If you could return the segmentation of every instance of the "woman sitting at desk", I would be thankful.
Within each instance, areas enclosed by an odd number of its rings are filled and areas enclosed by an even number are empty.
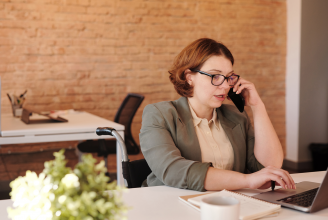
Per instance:
[[[200,191],[209,190],[219,190],[223,189],[234,190],[244,188],[269,188],[272,180],[276,182],[284,188],[295,188],[294,182],[288,172],[280,169],[283,159],[282,147],[275,131],[268,116],[264,105],[255,88],[254,84],[239,76],[233,70],[234,59],[229,49],[222,44],[210,39],[203,38],[195,41],[182,50],[175,60],[173,67],[170,71],[170,79],[176,90],[182,97],[178,100],[155,103],[146,106],[143,113],[140,140],[141,149],[152,172],[144,182],[143,186],[151,186],[166,185],[174,187]],[[221,104],[227,97],[230,86],[245,98],[245,105],[252,109],[254,120],[254,130],[246,112],[240,113],[234,105]],[[250,174],[246,174],[249,170]]]

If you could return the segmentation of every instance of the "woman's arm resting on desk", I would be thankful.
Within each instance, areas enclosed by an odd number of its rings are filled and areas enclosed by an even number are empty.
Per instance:
[[[253,83],[250,82],[244,79],[240,78],[234,88],[237,94],[241,93],[245,99],[245,105],[250,106],[252,110],[253,114],[254,122],[254,132],[255,136],[254,153],[256,158],[264,167],[271,166],[281,168],[283,160],[283,152],[281,144],[275,131],[268,115],[264,104],[259,96]]]
[[[243,188],[249,188],[253,189],[264,188],[269,188],[272,180],[273,180],[284,188],[295,189],[295,184],[289,173],[281,169],[276,168],[272,166],[269,166],[257,172],[250,174],[245,174],[233,171],[227,170],[222,170],[211,167],[210,166],[207,172],[204,183],[204,188],[207,190],[220,190],[224,189],[231,190],[235,190]]]

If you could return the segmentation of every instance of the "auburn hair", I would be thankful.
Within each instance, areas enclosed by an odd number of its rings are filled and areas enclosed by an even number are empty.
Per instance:
[[[192,97],[193,91],[193,86],[189,85],[185,76],[185,72],[188,68],[192,71],[196,69],[200,69],[205,62],[213,55],[224,56],[231,61],[232,65],[234,64],[234,60],[233,56],[228,48],[223,44],[212,39],[206,38],[202,38],[193,42],[183,49],[175,58],[171,69],[168,71],[170,75],[169,77],[171,82],[173,83],[174,87],[178,94],[184,97]]]

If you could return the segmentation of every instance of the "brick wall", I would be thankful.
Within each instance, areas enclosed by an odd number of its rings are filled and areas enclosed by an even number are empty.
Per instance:
[[[209,37],[222,41],[230,48],[236,59],[234,68],[237,73],[254,82],[266,106],[283,146],[285,146],[285,78],[286,29],[286,4],[284,0],[187,0],[178,2],[174,0],[13,0],[0,1],[0,74],[2,82],[2,98],[1,107],[3,113],[11,113],[11,108],[5,93],[21,93],[27,88],[27,104],[40,110],[63,109],[75,109],[84,110],[108,119],[112,120],[120,104],[128,92],[145,94],[145,99],[134,120],[132,133],[137,140],[141,124],[142,111],[145,105],[165,100],[173,100],[179,98],[168,79],[168,70],[174,57],[189,43],[200,37]],[[42,171],[43,160],[32,163],[23,159],[24,155],[7,155],[8,151],[15,152],[30,152],[39,156],[43,155],[44,160],[52,158],[46,151],[36,153],[40,148],[52,150],[63,147],[75,147],[76,142],[24,145],[9,145],[1,147],[0,179],[11,179],[27,169]],[[16,160],[21,166],[11,166]],[[5,167],[6,161],[12,161]],[[14,174],[9,176],[8,170]]]

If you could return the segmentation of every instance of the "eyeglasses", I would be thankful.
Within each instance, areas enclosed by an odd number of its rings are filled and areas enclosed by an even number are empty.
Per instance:
[[[234,86],[237,82],[240,76],[238,75],[233,74],[227,77],[221,74],[210,74],[200,70],[191,70],[194,72],[200,72],[198,73],[206,75],[212,78],[211,81],[212,85],[216,86],[220,86],[226,79],[229,84],[229,86]]]

